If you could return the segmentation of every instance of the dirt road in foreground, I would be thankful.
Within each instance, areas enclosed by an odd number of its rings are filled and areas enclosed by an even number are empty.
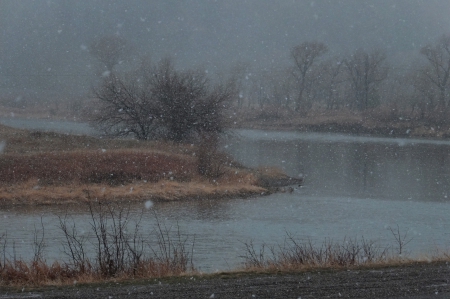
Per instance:
[[[65,288],[51,288],[29,292],[25,289],[23,293],[1,292],[0,298],[105,298],[109,299],[124,298],[303,298],[446,298],[450,298],[450,264],[443,262],[438,263],[418,264],[396,267],[356,270],[333,270],[277,274],[220,274],[212,276],[198,277],[189,277],[155,280],[133,284],[106,284],[91,286],[84,286]]]

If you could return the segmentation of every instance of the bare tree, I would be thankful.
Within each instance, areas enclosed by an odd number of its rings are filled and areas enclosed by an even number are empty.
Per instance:
[[[323,55],[328,51],[328,47],[324,44],[320,42],[312,41],[314,42],[304,42],[299,45],[294,47],[291,52],[291,56],[294,60],[295,66],[293,73],[297,81],[298,89],[298,96],[295,103],[295,110],[298,111],[303,104],[304,106],[304,94],[307,89],[308,84],[311,77],[311,69],[313,65],[319,57]]]
[[[448,103],[447,103],[449,95],[448,88],[449,90],[450,68],[450,35],[443,35],[437,42],[435,45],[427,45],[421,49],[420,53],[425,56],[429,64],[429,66],[423,69],[422,72],[428,81],[435,85],[439,92],[438,99],[438,106],[444,110],[447,108]]]
[[[360,49],[343,61],[346,68],[347,73],[353,95],[353,100],[350,104],[350,108],[356,108],[360,110],[364,110],[378,105],[379,101],[377,91],[379,84],[386,79],[388,70],[385,66],[386,53],[376,50],[370,53]]]
[[[113,136],[122,136],[133,135],[138,139],[144,140],[153,137],[158,127],[157,125],[159,110],[152,96],[140,82],[134,78],[122,78],[116,75],[112,74],[104,79],[100,87],[94,91],[95,98],[99,101],[97,108],[91,115],[91,123],[106,134]]]
[[[132,48],[128,45],[127,41],[119,36],[115,35],[105,36],[99,39],[92,42],[89,48],[89,53],[101,62],[106,67],[107,71],[112,72],[114,67],[122,60],[128,56],[131,52]]]
[[[200,136],[203,132],[214,133],[222,133],[224,126],[224,114],[235,91],[233,83],[211,86],[204,72],[190,70],[184,71],[177,71],[170,59],[164,59],[157,66],[146,65],[138,71],[120,77],[114,73],[104,79],[100,87],[94,91],[95,97],[98,101],[98,107],[91,117],[92,123],[109,135],[118,136],[134,135],[137,139],[150,139],[159,136],[173,141],[180,142],[196,135]]]

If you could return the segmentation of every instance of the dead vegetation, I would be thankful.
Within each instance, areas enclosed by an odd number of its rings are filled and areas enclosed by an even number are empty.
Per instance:
[[[210,166],[205,173],[204,159],[198,159],[205,156],[204,147],[193,144],[181,144],[157,141],[139,141],[128,139],[108,139],[44,132],[33,132],[0,126],[0,139],[3,143],[3,153],[0,157],[0,205],[23,204],[63,204],[87,201],[87,191],[95,199],[104,201],[171,200],[206,198],[223,198],[268,193],[267,187],[260,184],[259,173],[237,165],[231,158],[217,150],[212,154],[206,156]]]
[[[102,150],[125,149],[145,149],[159,152],[163,152],[167,154],[183,154],[192,155],[195,150],[194,146],[190,144],[177,144],[169,142],[146,141],[142,141],[131,139],[120,139],[98,138],[89,136],[65,134],[61,133],[34,131],[12,128],[4,125],[0,125],[0,139],[5,145],[3,149],[3,154],[24,154],[61,151],[64,152],[78,150]]]
[[[63,286],[113,281],[116,283],[138,279],[200,275],[196,270],[193,260],[195,237],[187,232],[182,232],[179,226],[168,227],[153,212],[154,224],[150,229],[140,224],[145,212],[131,214],[129,209],[114,203],[95,202],[87,204],[90,228],[87,232],[79,228],[69,213],[59,216],[58,226],[62,233],[61,250],[65,258],[50,264],[45,260],[46,239],[44,225],[34,230],[33,255],[29,262],[16,257],[14,244],[6,234],[0,235],[0,287],[24,287]],[[299,240],[287,231],[284,243],[271,246],[264,244],[257,246],[251,241],[243,243],[243,259],[244,269],[237,269],[230,273],[220,273],[219,275],[240,277],[243,273],[290,273],[312,271],[322,271],[329,272],[334,269],[360,270],[365,268],[408,267],[421,263],[448,262],[450,256],[442,253],[419,260],[409,258],[404,248],[409,242],[408,231],[402,231],[398,227],[390,228],[392,244],[381,245],[377,242],[363,238],[357,239],[346,238],[341,241],[329,240],[319,243],[310,240]],[[211,275],[205,275],[206,280]]]
[[[311,240],[300,242],[294,239],[289,233],[283,245],[275,247],[262,244],[257,250],[252,242],[245,243],[246,248],[245,265],[246,269],[285,270],[295,270],[319,267],[349,267],[367,264],[374,264],[385,263],[393,259],[389,256],[389,252],[388,248],[382,248],[377,246],[375,242],[366,240],[347,239],[340,243],[329,240],[317,245]]]
[[[204,180],[185,182],[180,182],[168,180],[163,180],[154,183],[150,182],[134,182],[126,185],[114,186],[106,184],[88,184],[57,186],[52,185],[48,186],[39,186],[36,181],[30,181],[26,183],[0,188],[0,205],[4,206],[21,204],[22,205],[28,205],[73,204],[88,201],[87,193],[97,200],[107,202],[117,202],[121,201],[125,202],[150,200],[155,201],[169,201],[199,199],[218,199],[225,198],[246,197],[267,192],[268,190],[251,183],[255,181],[252,174],[242,175],[243,179],[234,178],[233,181],[228,181],[226,178],[220,179],[214,183],[208,180]]]
[[[292,234],[286,231],[286,237],[282,244],[274,245],[270,245],[263,243],[257,247],[252,241],[244,242],[245,252],[243,256],[245,270],[260,271],[292,271],[305,270],[317,268],[344,268],[401,264],[410,263],[419,261],[409,257],[409,252],[404,248],[410,243],[412,238],[408,236],[408,230],[402,231],[397,224],[396,228],[389,227],[393,243],[389,245],[382,245],[375,241],[366,239],[362,236],[360,239],[354,238],[345,238],[340,242],[334,240],[328,239],[319,244],[311,239],[303,240],[299,240]],[[426,257],[426,261],[437,260],[448,260],[448,255],[441,253],[435,255]]]
[[[7,234],[0,235],[0,286],[31,286],[54,285],[70,285],[80,283],[91,283],[110,279],[123,280],[134,278],[151,278],[169,276],[177,276],[187,273],[195,273],[192,259],[193,255],[194,237],[181,232],[179,227],[167,227],[154,213],[155,225],[150,232],[144,230],[141,224],[142,215],[131,215],[130,210],[115,204],[97,202],[87,204],[91,228],[89,232],[81,232],[68,214],[59,217],[59,227],[63,234],[62,251],[67,260],[60,262],[56,261],[51,264],[47,263],[44,256],[46,244],[44,226],[34,232],[34,243],[32,244],[34,255],[29,263],[16,257],[14,242],[11,246]]]
[[[181,181],[191,179],[195,161],[189,157],[182,157],[146,151],[128,150],[96,151],[88,150],[67,152],[52,152],[21,155],[6,154],[0,157],[0,181],[5,185],[23,183],[36,178],[40,185],[58,185],[70,183],[105,183],[111,185],[120,185],[130,183],[136,180],[143,180],[153,182],[168,178]]]

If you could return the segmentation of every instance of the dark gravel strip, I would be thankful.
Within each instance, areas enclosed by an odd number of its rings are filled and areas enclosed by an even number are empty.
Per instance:
[[[107,284],[62,288],[48,288],[32,292],[9,294],[0,291],[0,299],[13,298],[98,298],[106,299],[127,298],[303,298],[446,298],[450,298],[450,264],[443,262],[426,264],[420,263],[400,267],[354,270],[330,270],[294,273],[276,274],[223,274],[194,278],[188,277],[157,280],[152,280],[147,283],[127,284]]]

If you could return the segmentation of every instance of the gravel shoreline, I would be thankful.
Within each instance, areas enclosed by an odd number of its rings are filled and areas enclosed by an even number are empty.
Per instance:
[[[325,269],[305,272],[289,273],[226,273],[211,275],[178,278],[156,279],[132,283],[109,283],[90,285],[63,287],[51,287],[30,291],[25,288],[23,292],[0,290],[0,298],[106,298],[110,299],[123,298],[303,298],[446,298],[450,298],[450,265],[446,262],[434,262],[432,263],[414,263],[398,266],[343,270]]]

